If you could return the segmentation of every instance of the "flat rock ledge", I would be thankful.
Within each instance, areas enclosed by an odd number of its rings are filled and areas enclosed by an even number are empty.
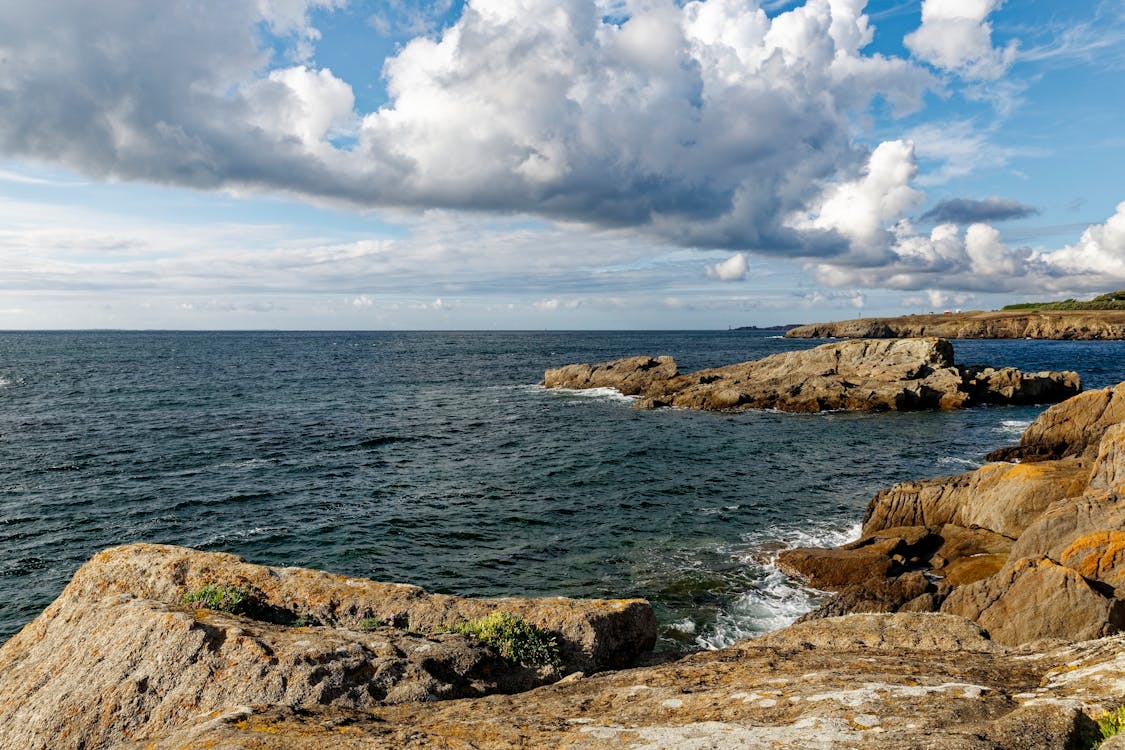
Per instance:
[[[628,666],[654,647],[657,620],[644,600],[578,600],[562,598],[471,599],[428,593],[415,586],[380,583],[307,569],[254,566],[233,555],[163,545],[137,544],[103,550],[92,558],[45,611],[0,648],[0,748],[53,750],[109,748],[134,739],[153,737],[193,722],[200,715],[241,705],[328,706],[352,710],[405,702],[422,702],[522,691],[572,675]],[[560,648],[561,665],[535,668],[514,664],[475,638],[445,631],[454,625],[498,611],[515,614],[553,634]],[[250,594],[245,616],[178,604],[183,594],[209,584],[236,587]]]
[[[596,364],[573,364],[545,371],[542,385],[549,389],[613,388],[628,396],[636,396],[638,408],[673,407],[708,410],[774,409],[792,412],[952,409],[987,403],[1054,403],[1081,392],[1081,380],[1075,372],[1024,373],[1016,369],[958,365],[954,361],[952,344],[936,337],[910,339],[839,341],[807,350],[781,353],[760,360],[680,374],[673,358],[640,356]]]

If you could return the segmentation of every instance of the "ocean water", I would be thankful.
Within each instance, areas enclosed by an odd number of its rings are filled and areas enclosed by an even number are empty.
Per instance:
[[[78,566],[100,548],[132,541],[161,542],[234,552],[256,563],[313,567],[465,595],[643,596],[657,607],[663,649],[716,647],[784,625],[816,604],[817,595],[789,582],[770,562],[777,550],[796,544],[836,544],[855,537],[865,504],[874,492],[899,480],[961,472],[980,465],[984,452],[1013,442],[1043,407],[988,407],[948,413],[794,415],[760,411],[730,414],[635,410],[616,392],[547,392],[536,385],[546,367],[639,354],[673,354],[685,371],[821,344],[755,332],[467,333],[0,333],[0,640],[8,638],[55,597]],[[1078,369],[1089,388],[1125,380],[1125,342],[968,341],[955,343],[959,361],[1020,366],[1024,369]]]

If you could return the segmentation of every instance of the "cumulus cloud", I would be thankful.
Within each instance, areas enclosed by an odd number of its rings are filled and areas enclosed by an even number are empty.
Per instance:
[[[999,78],[1015,60],[1018,48],[1014,41],[1003,48],[994,48],[992,41],[992,27],[986,18],[1002,4],[1004,0],[922,0],[922,24],[918,29],[905,37],[904,42],[914,56],[943,70],[957,74],[965,78],[992,80]]]
[[[1054,250],[1042,250],[1010,245],[994,227],[981,223],[971,224],[963,230],[951,223],[936,225],[928,235],[919,233],[908,221],[901,221],[895,228],[896,238],[888,260],[878,264],[864,264],[861,258],[853,258],[851,263],[825,262],[815,264],[811,269],[820,282],[837,287],[879,287],[907,290],[941,289],[962,292],[986,292],[1015,291],[1033,293],[1048,291],[1085,292],[1125,285],[1125,205],[1124,201],[1106,222],[1087,227],[1075,243]]]
[[[587,226],[632,228],[662,241],[688,246],[815,256],[843,253],[849,240],[828,225],[796,230],[779,220],[817,200],[824,185],[852,181],[870,154],[852,140],[852,122],[878,96],[903,114],[917,108],[934,78],[912,62],[864,52],[874,35],[861,0],[813,0],[770,17],[754,0],[630,3],[621,19],[606,18],[608,4],[594,0],[475,0],[440,35],[414,37],[386,62],[383,72],[389,100],[375,112],[356,112],[352,85],[309,61],[306,48],[318,39],[309,11],[339,7],[345,0],[205,0],[193,5],[126,0],[59,0],[49,4],[0,6],[0,45],[8,61],[0,73],[0,153],[66,164],[95,176],[169,183],[206,189],[261,190],[365,206],[456,209],[528,213]],[[261,41],[263,27],[280,37],[289,54],[276,57]],[[426,7],[433,15],[448,7],[437,0]]]
[[[709,277],[715,278],[721,281],[736,281],[744,279],[747,273],[748,267],[746,256],[742,253],[738,253],[723,261],[706,267],[706,272]]]
[[[1117,281],[1125,279],[1125,201],[1117,205],[1115,214],[1103,224],[1091,226],[1083,232],[1078,242],[1046,256],[1047,264],[1056,271],[1071,275],[1102,277],[1107,283],[1110,279]]]
[[[1039,209],[1021,203],[1013,199],[1006,199],[993,196],[982,200],[958,198],[944,200],[938,203],[921,215],[920,219],[927,222],[965,224],[983,222],[992,222],[1026,218],[1040,214]]]
[[[891,141],[880,144],[872,154],[863,175],[855,180],[828,187],[813,211],[813,215],[795,220],[796,225],[803,228],[817,228],[835,231],[849,239],[855,251],[879,254],[885,246],[889,233],[886,227],[924,199],[924,195],[909,185],[917,172],[912,144],[904,141]]]

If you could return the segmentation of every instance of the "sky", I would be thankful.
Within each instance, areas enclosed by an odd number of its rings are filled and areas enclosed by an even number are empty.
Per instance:
[[[708,329],[1000,306],[1023,300],[1082,298],[1125,287],[1125,4],[1119,0],[334,0],[42,0],[36,3],[0,2],[0,329]]]

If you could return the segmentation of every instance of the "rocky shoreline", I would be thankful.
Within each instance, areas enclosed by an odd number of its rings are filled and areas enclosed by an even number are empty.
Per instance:
[[[82,567],[56,601],[0,649],[0,748],[101,749],[301,748],[823,748],[993,750],[1094,747],[1101,736],[1094,719],[1125,701],[1125,391],[1125,384],[1077,395],[1048,409],[1023,433],[1019,444],[996,452],[992,463],[960,475],[903,483],[878,493],[868,502],[861,539],[836,549],[791,549],[779,555],[780,566],[835,595],[796,625],[722,649],[642,667],[656,634],[652,610],[644,600],[465,599],[310,570],[252,565],[234,556],[158,545],[131,545],[103,551]],[[510,611],[554,635],[560,659],[541,668],[515,663],[475,637],[448,631],[451,624],[499,610]],[[253,606],[240,615],[184,603],[183,592],[220,582],[247,592]],[[1100,745],[1105,750],[1125,748],[1120,736]]]
[[[830,343],[812,349],[775,354],[759,360],[681,374],[672,357],[633,357],[595,364],[574,364],[547,370],[542,383],[548,389],[614,388],[626,396],[636,396],[638,408],[672,407],[705,410],[772,409],[791,412],[951,409],[986,403],[1054,403],[1081,391],[1081,381],[1075,372],[1024,373],[1009,367],[997,368],[956,364],[952,345],[945,339],[920,338],[885,341],[865,340]]]
[[[1017,311],[977,311],[882,318],[867,318],[798,326],[786,331],[785,336],[792,338],[904,338],[928,336],[951,339],[1018,338],[1069,340],[1125,340],[1125,310],[1064,310],[1034,311],[1022,310]]]

